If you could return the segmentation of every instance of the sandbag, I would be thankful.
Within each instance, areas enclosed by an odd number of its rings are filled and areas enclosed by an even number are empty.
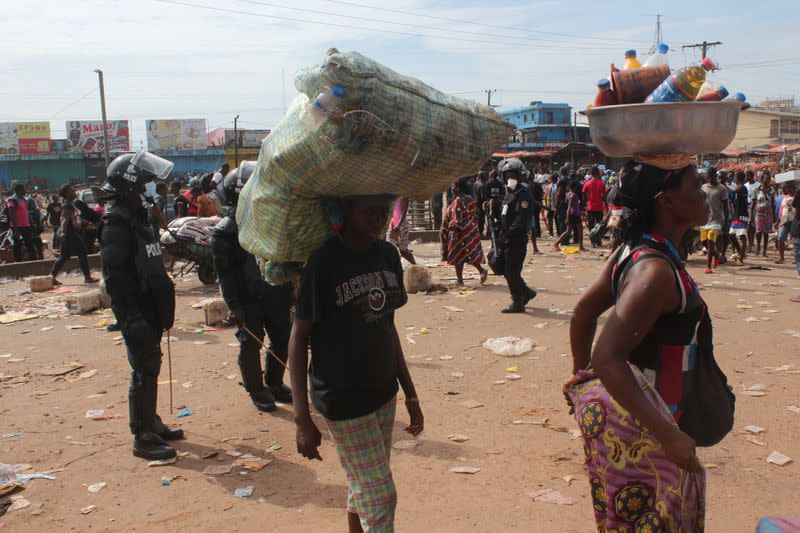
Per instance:
[[[236,216],[240,229],[239,240],[246,250],[270,262],[303,262],[333,234],[325,217],[325,198],[355,195],[389,194],[422,200],[442,191],[458,177],[476,173],[493,152],[508,139],[511,126],[489,107],[442,93],[415,79],[401,75],[355,52],[343,53],[331,48],[322,65],[302,71],[296,76],[295,85],[300,92],[281,121],[263,142],[255,170],[240,195]]]

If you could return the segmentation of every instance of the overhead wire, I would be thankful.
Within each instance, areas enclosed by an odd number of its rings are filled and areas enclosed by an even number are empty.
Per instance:
[[[435,31],[439,32],[442,31],[467,35],[486,36],[486,33],[462,30],[451,28],[446,28],[404,23],[393,20],[378,19],[311,9],[306,8],[302,8],[258,0],[235,0],[239,2],[252,5],[259,5],[269,7],[275,7],[294,11],[346,18],[355,20],[380,23]],[[568,41],[548,40],[532,37],[526,39],[530,41],[541,41],[548,44],[552,43],[575,44],[578,43]],[[513,45],[526,44],[508,40],[507,44]],[[553,49],[583,49],[578,47],[563,48],[559,47]],[[603,46],[611,49],[617,47],[609,45]]]
[[[75,105],[99,89],[95,87],[69,104],[65,106],[51,116],[56,117],[62,113]]]
[[[418,13],[413,11],[402,10],[368,5],[350,1],[340,0],[322,0],[326,2],[387,12],[414,16],[454,23],[487,27],[497,29],[503,29],[517,32],[538,33],[548,35],[562,36],[583,39],[588,39],[618,43],[623,42],[633,42],[651,44],[651,40],[623,40],[604,37],[600,37],[559,32],[553,32],[536,29],[490,24],[483,22],[477,22],[465,20]],[[677,44],[689,44],[687,43],[674,43]]]
[[[376,32],[384,34],[388,34],[454,41],[507,46],[509,42],[470,39],[439,35],[434,35],[401,31],[366,27],[330,22],[326,22],[248,11],[211,6],[176,0],[155,0],[156,2],[193,8],[226,13],[254,16],[271,19],[292,21],[325,26]],[[559,49],[537,45],[521,44],[517,46],[532,50],[536,50],[552,52]],[[581,52],[581,55],[592,54],[589,52]]]

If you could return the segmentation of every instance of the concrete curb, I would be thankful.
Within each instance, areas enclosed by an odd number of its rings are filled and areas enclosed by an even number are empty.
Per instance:
[[[32,261],[17,263],[9,263],[0,265],[0,278],[25,278],[31,276],[38,276],[49,275],[52,269],[55,259],[47,259],[49,260]],[[79,269],[79,265],[77,257],[73,257],[67,261],[61,273]],[[100,254],[92,254],[87,256],[90,268],[97,269],[101,268]]]

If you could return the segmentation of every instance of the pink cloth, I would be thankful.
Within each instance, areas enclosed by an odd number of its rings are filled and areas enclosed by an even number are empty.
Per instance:
[[[580,371],[577,376],[579,382],[568,390],[575,409],[575,416],[582,434],[594,513],[599,531],[633,532],[646,531],[668,531],[698,533],[704,530],[706,473],[692,474],[681,469],[668,459],[659,442],[635,419],[617,403],[592,371]],[[646,397],[666,419],[673,420],[668,407],[637,367],[631,365],[631,369],[639,386]]]
[[[30,225],[26,200],[15,195],[6,202],[9,209],[16,207],[14,226],[20,228],[29,227]]]
[[[409,202],[407,198],[401,197],[396,200],[392,220],[391,220],[389,229],[392,230],[398,227],[403,219],[406,213],[408,206]]]

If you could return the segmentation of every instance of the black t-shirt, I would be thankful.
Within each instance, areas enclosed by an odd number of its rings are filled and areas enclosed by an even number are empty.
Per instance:
[[[185,214],[189,215],[188,214],[189,206],[190,205],[188,201],[182,194],[177,194],[175,198],[173,207],[175,211],[176,217],[178,217],[180,212],[178,208],[179,205],[184,205],[185,209]]]
[[[748,220],[749,207],[748,194],[747,188],[743,185],[736,189],[735,193],[734,216],[734,220],[744,221]]]
[[[334,237],[312,255],[303,272],[296,309],[296,319],[313,321],[310,343],[312,352],[310,367],[311,398],[314,407],[329,420],[345,420],[369,414],[394,397],[398,392],[394,311],[407,303],[399,254],[392,244],[379,240],[366,252],[355,252],[345,247],[338,237]]]

